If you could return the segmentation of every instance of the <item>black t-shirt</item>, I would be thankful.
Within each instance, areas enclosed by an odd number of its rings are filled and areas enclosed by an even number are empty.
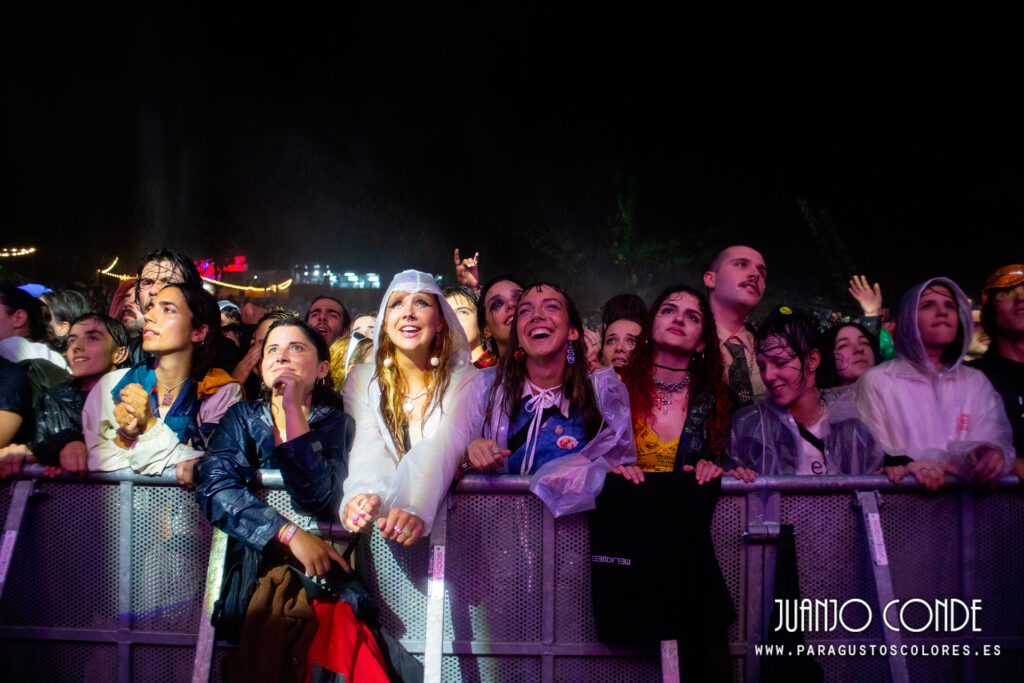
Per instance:
[[[0,410],[16,413],[22,416],[22,423],[18,431],[10,443],[26,444],[30,441],[34,427],[34,416],[31,387],[28,375],[24,369],[4,358],[0,358]]]
[[[1024,364],[999,355],[993,343],[988,352],[981,358],[968,364],[982,371],[988,378],[1002,398],[1013,432],[1013,442],[1018,457],[1024,457],[1024,406]]]

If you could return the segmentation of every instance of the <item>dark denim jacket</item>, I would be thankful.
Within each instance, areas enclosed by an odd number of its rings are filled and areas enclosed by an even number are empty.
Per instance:
[[[342,486],[347,474],[347,457],[354,435],[354,421],[342,411],[321,406],[313,409],[309,419],[310,432],[275,447],[270,409],[264,402],[238,402],[227,411],[210,440],[205,456],[198,461],[195,470],[197,503],[211,523],[255,550],[262,550],[288,520],[252,493],[258,469],[279,469],[294,508],[298,513],[336,522],[342,497]]]

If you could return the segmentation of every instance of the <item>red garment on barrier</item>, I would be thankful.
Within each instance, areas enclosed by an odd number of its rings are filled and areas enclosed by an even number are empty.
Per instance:
[[[311,678],[316,665],[331,672],[343,674],[345,683],[388,683],[389,679],[383,655],[372,633],[366,625],[357,620],[350,606],[344,602],[317,602],[314,607],[319,626],[309,650],[306,662],[306,682],[322,680],[334,680],[330,678],[322,678],[323,673],[318,670],[318,678]]]

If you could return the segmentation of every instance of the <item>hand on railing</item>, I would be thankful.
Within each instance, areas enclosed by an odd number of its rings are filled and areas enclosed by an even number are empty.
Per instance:
[[[994,485],[995,480],[1004,473],[1005,459],[1002,450],[990,443],[985,443],[968,452],[965,461],[965,467],[968,471],[969,480],[975,483]]]
[[[194,483],[193,474],[195,465],[198,461],[198,457],[194,459],[188,460],[176,464],[175,469],[176,476],[180,484],[188,488],[194,488]]]
[[[84,441],[73,441],[65,445],[60,452],[59,456],[60,460],[60,467],[47,466],[46,471],[47,476],[54,477],[60,475],[63,471],[78,472],[80,479],[83,479],[88,468],[88,453]]]
[[[941,463],[931,460],[920,460],[918,461],[913,461],[907,465],[907,470],[927,489],[933,491],[940,489],[945,482],[945,468]]]
[[[724,473],[746,483],[753,483],[758,475],[754,470],[741,467],[737,467],[731,470],[723,472]]]
[[[475,469],[482,471],[488,471],[497,468],[503,461],[503,460],[511,455],[511,450],[502,450],[494,439],[479,438],[472,441],[467,448],[467,454],[469,462]]]
[[[408,547],[422,536],[425,526],[422,520],[417,515],[393,507],[386,518],[378,519],[377,525],[385,539],[394,541]]]
[[[683,465],[683,472],[695,471],[697,483],[701,485],[721,476],[724,472],[723,468],[710,461],[704,459],[700,459],[696,466],[688,465]]]
[[[32,452],[26,445],[20,444],[11,444],[0,449],[0,479],[19,475],[22,463],[27,459],[31,462],[35,462]]]
[[[628,464],[626,465],[621,465],[611,468],[611,472],[622,476],[636,484],[641,484],[644,480],[644,472],[640,467],[634,464]]]
[[[381,499],[376,495],[359,494],[350,499],[342,516],[342,522],[349,529],[357,532],[362,530],[380,513]]]

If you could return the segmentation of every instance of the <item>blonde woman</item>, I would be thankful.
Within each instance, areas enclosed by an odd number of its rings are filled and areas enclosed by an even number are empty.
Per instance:
[[[374,330],[374,363],[356,365],[349,374],[344,388],[344,408],[356,422],[356,434],[349,460],[349,474],[344,485],[345,496],[341,507],[343,524],[356,531],[375,520],[384,538],[408,546],[430,530],[437,508],[449,485],[467,445],[469,436],[456,428],[457,405],[475,371],[471,363],[468,342],[457,317],[430,274],[408,269],[396,275],[384,296]]]

